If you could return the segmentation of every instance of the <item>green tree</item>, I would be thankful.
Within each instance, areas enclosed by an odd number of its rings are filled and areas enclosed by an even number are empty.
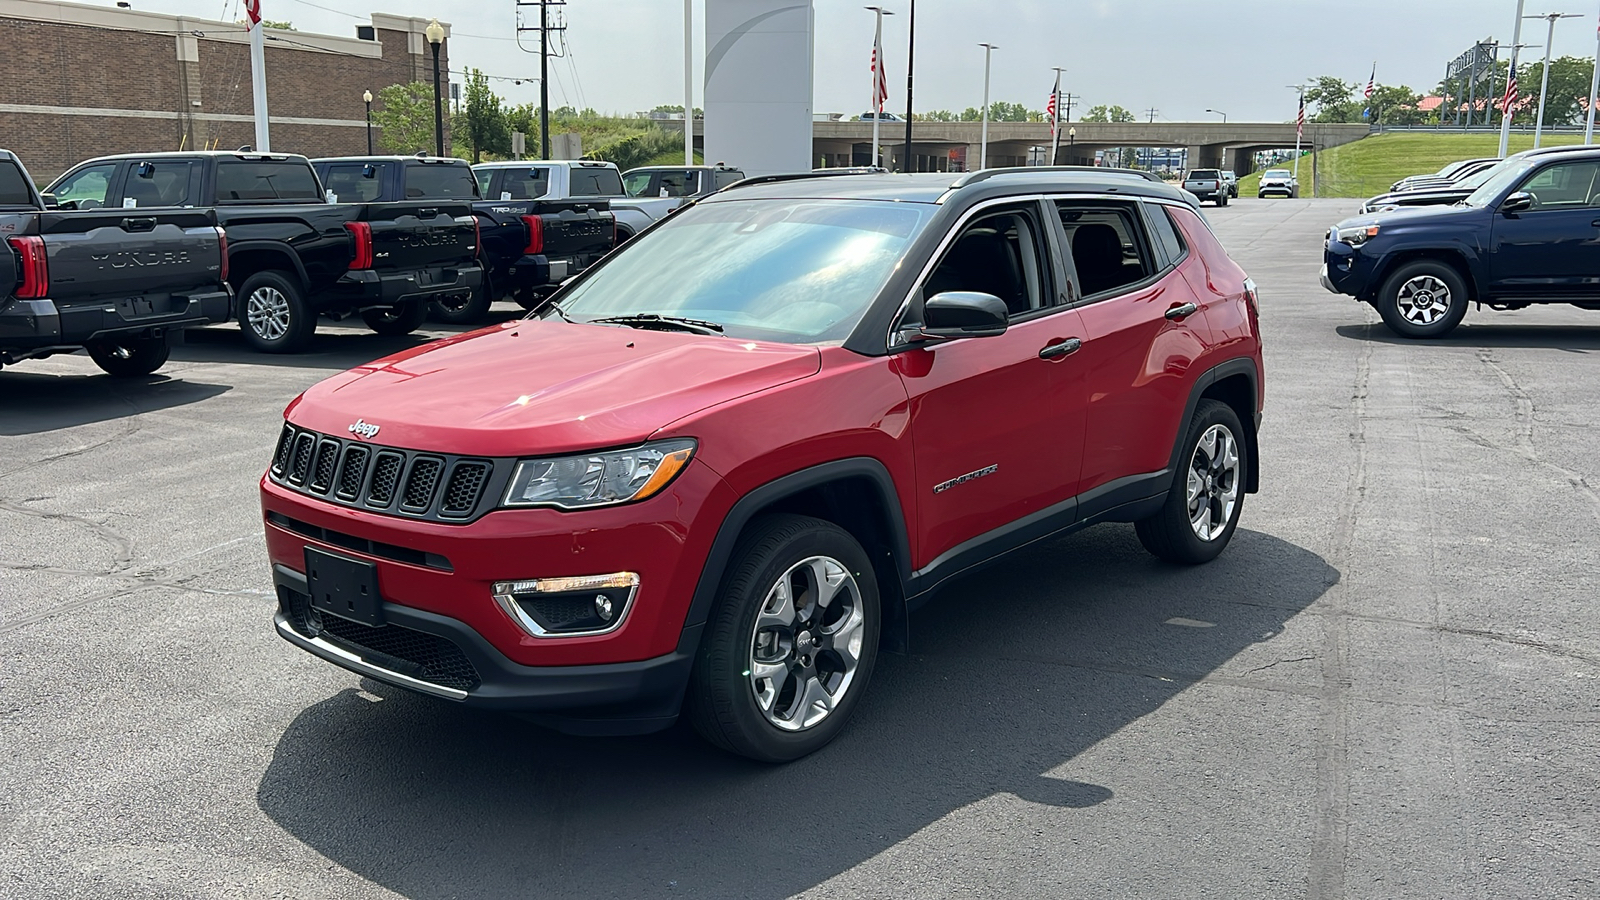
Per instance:
[[[1552,60],[1550,65],[1548,94],[1543,125],[1577,124],[1584,117],[1593,71],[1593,59],[1564,56]],[[1525,100],[1514,121],[1534,122],[1537,116],[1543,68],[1543,62],[1539,60],[1522,67],[1519,79],[1519,92]]]
[[[290,20],[270,20],[264,19],[260,22],[264,27],[287,31],[296,31]]]
[[[1426,116],[1417,108],[1422,97],[1407,86],[1380,85],[1375,87],[1372,98],[1363,100],[1365,109],[1370,111],[1369,122],[1373,124],[1400,125],[1421,124]]]
[[[457,139],[465,142],[470,149],[472,162],[481,162],[483,152],[507,158],[511,153],[511,130],[500,98],[490,90],[487,77],[476,68],[469,70],[465,87],[463,109],[459,115],[462,127],[456,130]]]
[[[1000,122],[1024,122],[1029,121],[1030,111],[1023,104],[998,101],[990,104],[990,120]]]
[[[1093,106],[1079,119],[1085,122],[1108,123],[1129,123],[1137,121],[1136,116],[1130,111],[1119,105],[1102,105]]]
[[[1356,86],[1333,76],[1320,76],[1305,92],[1305,100],[1308,106],[1315,106],[1315,113],[1307,115],[1312,121],[1330,123],[1348,123],[1361,121],[1361,114],[1365,107],[1365,102],[1356,98]]]
[[[405,154],[431,150],[434,146],[434,114],[433,91],[431,85],[420,82],[414,82],[407,84],[392,84],[379,91],[373,113],[374,124],[380,128],[380,142],[383,147],[393,152]]]
[[[920,121],[943,122],[951,122],[962,121],[957,113],[947,110],[933,110],[923,113],[914,115],[914,120]]]

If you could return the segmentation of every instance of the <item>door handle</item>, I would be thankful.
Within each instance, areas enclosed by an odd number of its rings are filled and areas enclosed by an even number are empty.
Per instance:
[[[1170,308],[1164,314],[1166,319],[1173,320],[1178,320],[1193,314],[1199,310],[1198,305],[1192,302],[1188,302],[1181,305]]]
[[[156,226],[156,217],[131,217],[123,219],[121,226],[125,231],[134,232],[145,232],[154,230]]]
[[[1594,227],[1600,227],[1600,219],[1596,219],[1590,224]]]
[[[1080,349],[1082,342],[1079,338],[1070,338],[1058,343],[1048,345],[1039,351],[1038,358],[1048,360],[1064,357],[1073,353]]]

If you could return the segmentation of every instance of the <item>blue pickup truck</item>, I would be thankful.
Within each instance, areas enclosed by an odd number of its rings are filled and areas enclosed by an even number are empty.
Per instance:
[[[1470,302],[1498,310],[1518,310],[1537,303],[1562,303],[1600,311],[1600,148],[1587,148],[1508,160],[1481,186],[1454,206],[1399,209],[1347,219],[1334,227],[1326,239],[1322,286],[1373,305],[1391,330],[1407,338],[1426,339],[1446,336],[1462,321]]]

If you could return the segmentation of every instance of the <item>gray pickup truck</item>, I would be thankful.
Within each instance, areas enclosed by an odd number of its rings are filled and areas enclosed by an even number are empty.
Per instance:
[[[104,208],[76,211],[50,210],[16,155],[0,149],[0,234],[4,234],[5,252],[0,252],[0,367],[84,349],[101,369],[114,376],[143,376],[164,366],[172,344],[180,339],[184,328],[226,321],[231,316],[232,294],[227,284],[226,239],[211,210]]]
[[[1227,182],[1219,169],[1197,169],[1189,171],[1184,180],[1182,188],[1203,201],[1210,200],[1220,207],[1228,205],[1230,192]]]

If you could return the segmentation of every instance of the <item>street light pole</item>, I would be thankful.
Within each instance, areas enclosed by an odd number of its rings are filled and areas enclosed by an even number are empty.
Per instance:
[[[425,36],[432,49],[435,123],[435,142],[436,156],[444,157],[444,144],[442,120],[442,105],[440,63],[440,52],[445,30],[437,19],[433,19],[425,29]]]
[[[1524,16],[1525,0],[1517,0],[1516,16],[1512,44],[1512,53],[1509,65],[1506,95],[1510,100],[1516,100],[1510,96],[1511,85],[1516,82],[1518,59],[1521,46],[1520,35]],[[1501,132],[1498,155],[1502,158],[1507,156],[1509,137],[1513,111],[1508,103],[1502,110]]]
[[[1535,128],[1534,145],[1535,150],[1541,146],[1543,121],[1546,105],[1554,26],[1557,20],[1563,18],[1579,17],[1578,14],[1550,13],[1527,18],[1540,18],[1548,20],[1548,29],[1543,66],[1542,81]]]
[[[684,129],[685,167],[694,166],[693,149],[693,44],[692,40],[693,18],[693,0],[684,0]]]
[[[991,55],[996,46],[989,43],[979,43],[985,50],[985,66],[980,153],[980,169],[987,169],[987,154],[990,90]]]
[[[1600,28],[1597,28],[1597,43],[1596,62],[1592,79],[1586,118],[1585,145],[1592,145],[1596,114],[1595,109],[1596,99],[1600,94]]]
[[[1227,114],[1223,111],[1212,109],[1206,109],[1205,112],[1213,114],[1221,115],[1224,126],[1227,122]]]
[[[907,172],[914,171],[911,154],[912,143],[913,93],[915,30],[915,0],[910,0],[910,8],[908,52],[907,101],[905,120],[905,138],[903,154],[903,170]]]
[[[374,153],[372,127],[372,118],[371,105],[374,97],[369,89],[363,92],[363,98],[366,109],[366,123],[367,153],[370,157]]]

